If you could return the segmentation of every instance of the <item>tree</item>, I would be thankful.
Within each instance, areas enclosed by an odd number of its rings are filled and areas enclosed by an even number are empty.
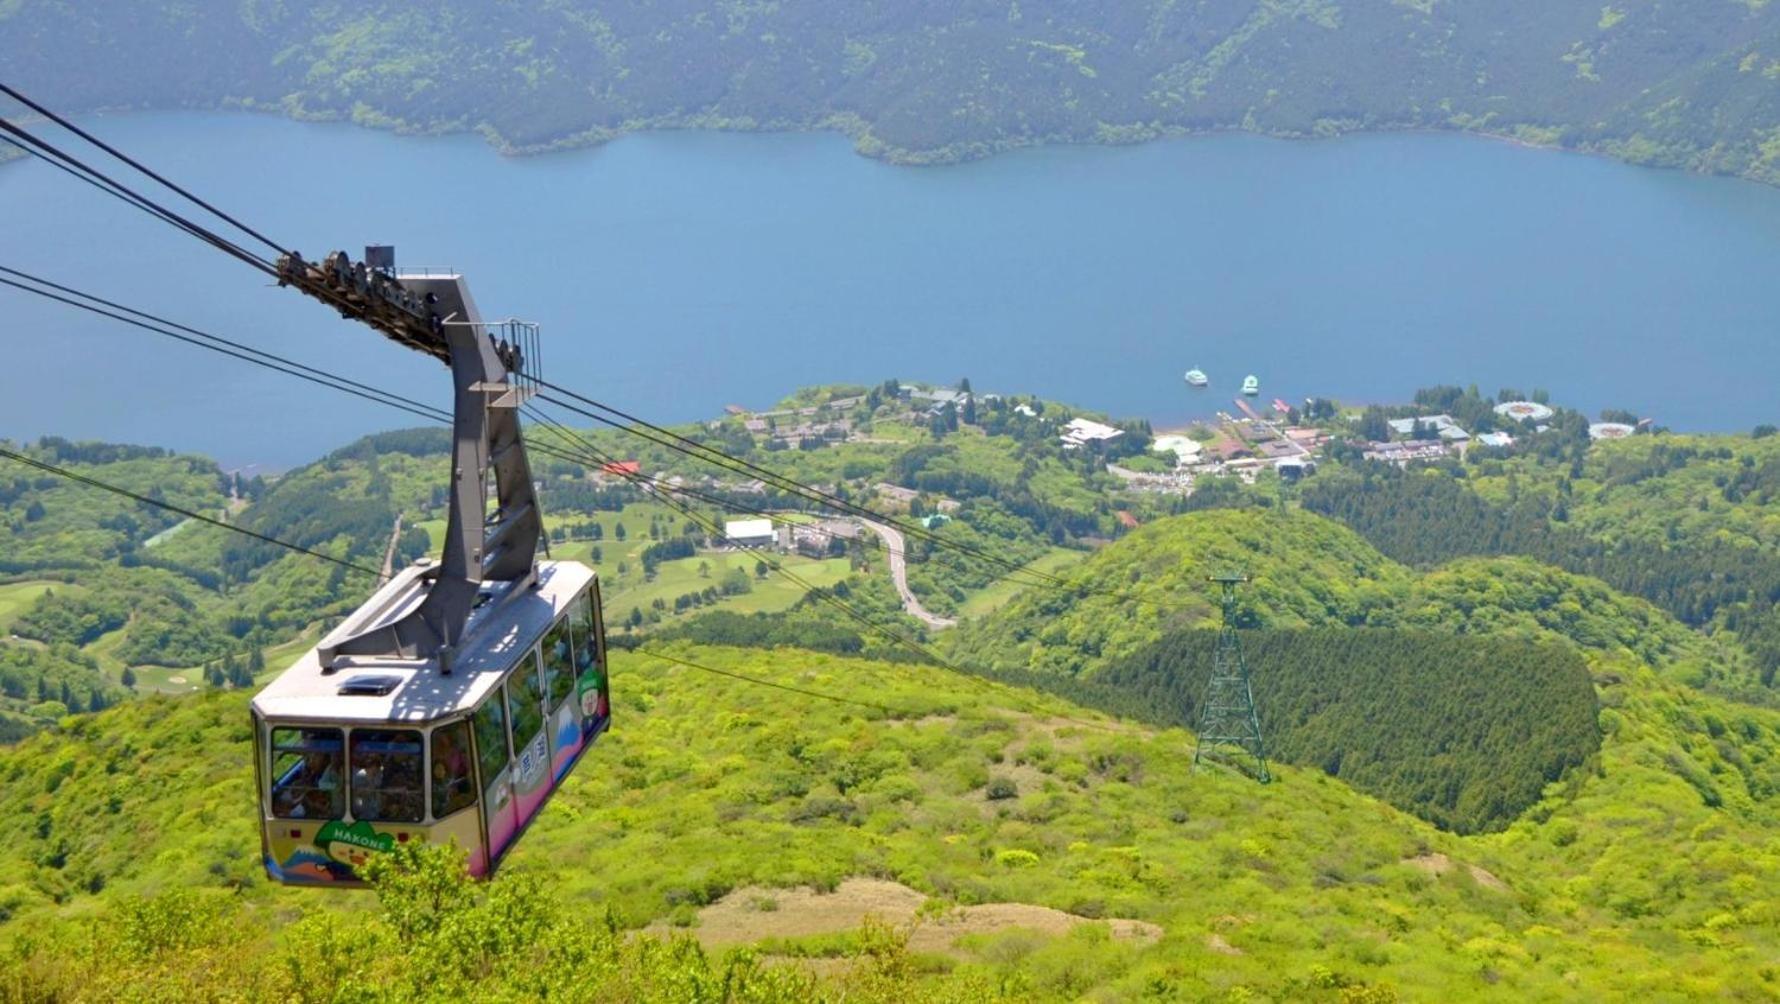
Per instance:
[[[626,540],[628,535],[625,525],[619,521],[615,526],[614,533],[615,539],[621,542]]]
[[[756,561],[754,571],[756,578],[764,580],[769,575],[769,568],[765,561],[761,560]]]
[[[125,666],[120,674],[120,681],[121,685],[128,689],[134,689],[136,685],[137,681],[136,675],[131,667]]]
[[[42,519],[46,514],[45,509],[40,500],[33,499],[26,508],[25,513],[25,518],[27,522],[34,522]]]
[[[710,567],[708,561],[701,560],[697,568],[699,578],[709,578],[710,574]]]
[[[1383,409],[1376,406],[1370,406],[1364,411],[1359,421],[1358,428],[1359,435],[1366,440],[1375,441],[1384,441],[1389,439],[1390,429]]]
[[[1756,426],[1752,432],[1752,438],[1759,439],[1766,438],[1775,435],[1780,429],[1772,424],[1762,424]]]
[[[595,541],[602,540],[604,535],[603,526],[599,522],[595,522],[591,525],[590,534],[590,538]]]
[[[590,554],[590,558],[593,563],[598,564],[603,561],[603,550],[600,545],[595,545],[591,546]]]

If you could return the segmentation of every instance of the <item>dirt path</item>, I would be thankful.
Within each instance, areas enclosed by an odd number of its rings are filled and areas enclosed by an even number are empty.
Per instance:
[[[952,953],[957,939],[968,935],[1027,929],[1051,937],[1064,935],[1076,926],[1097,921],[1047,907],[1018,903],[999,903],[951,908],[936,914],[920,915],[927,896],[897,882],[853,877],[841,883],[833,893],[820,893],[807,887],[791,889],[741,888],[702,909],[693,934],[704,944],[711,947],[749,944],[765,938],[798,938],[856,930],[869,918],[911,929],[909,947],[917,952]],[[1104,920],[1115,939],[1154,942],[1164,933],[1157,925],[1129,919]]]
[[[905,539],[902,533],[890,526],[869,520],[862,520],[863,524],[883,540],[888,553],[891,575],[905,611],[933,629],[942,630],[957,625],[955,620],[938,616],[925,609],[908,586],[905,556]]]

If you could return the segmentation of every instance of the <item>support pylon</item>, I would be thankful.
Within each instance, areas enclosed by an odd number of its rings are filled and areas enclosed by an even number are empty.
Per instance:
[[[1221,586],[1222,620],[1212,673],[1201,703],[1197,745],[1193,761],[1194,770],[1198,770],[1202,762],[1229,758],[1239,764],[1246,758],[1252,758],[1255,779],[1264,784],[1271,780],[1248,670],[1235,622],[1237,585],[1249,581],[1247,575],[1229,573],[1208,578]]]

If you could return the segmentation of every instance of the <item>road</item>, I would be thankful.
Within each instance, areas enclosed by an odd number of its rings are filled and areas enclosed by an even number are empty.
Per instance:
[[[904,552],[905,538],[901,532],[890,526],[869,520],[860,521],[881,538],[889,555],[889,562],[892,579],[905,611],[933,629],[942,630],[957,625],[955,620],[938,616],[925,609],[908,587]]]
[[[397,547],[402,531],[402,516],[399,512],[395,519],[393,529],[386,548],[379,579],[379,585],[387,583],[393,575],[393,564]]]

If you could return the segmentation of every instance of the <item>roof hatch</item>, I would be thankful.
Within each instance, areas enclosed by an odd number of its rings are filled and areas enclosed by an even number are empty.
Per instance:
[[[338,696],[386,696],[399,687],[405,678],[397,675],[367,675],[361,674],[348,678],[337,687]]]

